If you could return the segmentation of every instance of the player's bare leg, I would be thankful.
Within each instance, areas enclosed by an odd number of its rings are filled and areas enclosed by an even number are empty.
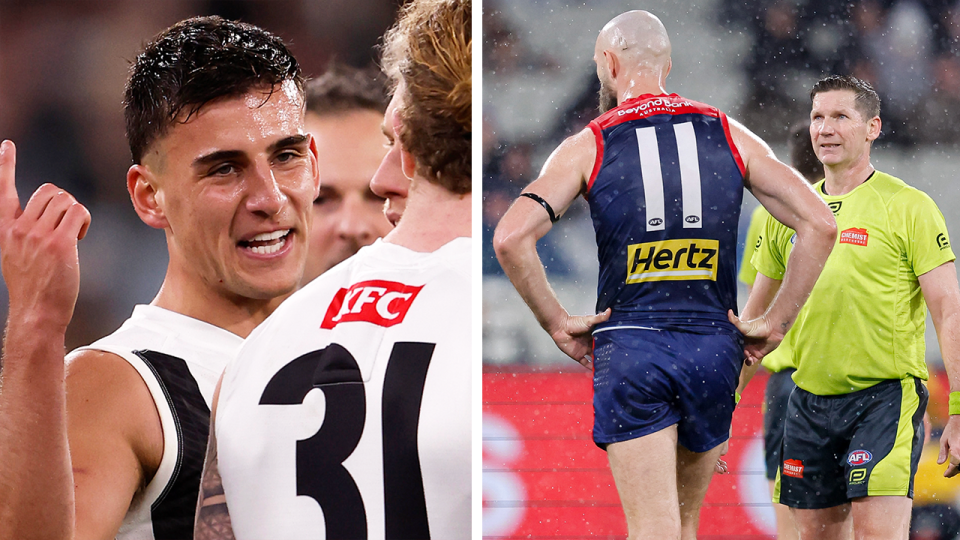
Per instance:
[[[676,466],[677,430],[675,424],[658,432],[635,439],[611,444],[606,448],[611,468],[627,521],[629,540],[654,539],[679,539],[681,526],[678,504]],[[717,461],[715,457],[710,467]]]
[[[799,535],[795,521],[791,509],[783,504],[773,503],[775,513],[777,533],[777,540],[799,540]],[[772,497],[775,489],[775,481],[769,479],[768,485]]]
[[[677,479],[678,497],[681,525],[681,539],[686,540],[696,540],[699,521],[699,513],[711,479],[715,470],[715,464],[720,456],[722,444],[712,449],[701,453],[692,452],[681,446],[677,446]]]
[[[908,540],[912,503],[912,499],[905,496],[870,496],[856,499],[852,502],[852,513],[854,529],[854,539],[859,540]]]
[[[792,509],[800,540],[844,540],[852,538],[853,519],[851,513],[851,505],[847,503],[833,507],[824,509]]]

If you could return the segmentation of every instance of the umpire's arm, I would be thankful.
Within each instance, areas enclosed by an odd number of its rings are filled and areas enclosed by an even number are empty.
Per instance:
[[[941,354],[948,377],[951,392],[960,391],[960,288],[954,262],[948,262],[937,267],[918,277],[923,296],[928,306],[937,333]],[[951,477],[960,472],[960,415],[950,415],[948,422],[941,436],[940,444],[939,465],[950,460],[943,476]]]
[[[552,228],[551,217],[545,206],[530,198],[520,197],[503,216],[496,229],[493,242],[498,259],[505,272],[542,327],[549,333],[562,351],[586,367],[591,365],[591,327],[609,318],[609,310],[603,314],[579,317],[570,316],[560,303],[548,282],[545,271],[536,250],[536,242]],[[539,177],[522,191],[541,197],[557,217],[563,214],[577,196],[584,192],[596,158],[596,144],[593,132],[587,128],[563,142],[546,161]]]

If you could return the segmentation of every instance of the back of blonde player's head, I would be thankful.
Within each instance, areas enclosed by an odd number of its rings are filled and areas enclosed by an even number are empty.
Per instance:
[[[413,155],[417,163],[417,174],[458,194],[470,193],[472,89],[471,68],[471,0],[414,0],[402,8],[399,20],[384,36],[382,68],[403,96],[398,112],[401,124],[399,136],[404,148]]]

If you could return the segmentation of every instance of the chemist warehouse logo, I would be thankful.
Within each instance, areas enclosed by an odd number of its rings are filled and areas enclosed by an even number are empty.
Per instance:
[[[717,265],[718,241],[706,239],[682,239],[629,245],[627,255],[627,284],[655,281],[684,280],[706,280],[717,281]]]
[[[789,459],[783,462],[782,471],[783,475],[798,478],[803,478],[804,465],[801,460]]]
[[[841,244],[851,244],[861,246],[867,246],[869,237],[868,231],[864,228],[850,228],[841,232],[839,242]]]
[[[342,288],[336,293],[327,310],[321,325],[322,329],[331,329],[341,323],[362,321],[385,327],[389,327],[401,323],[410,307],[423,286],[411,286],[396,282],[380,280],[371,280],[357,283],[346,289]]]

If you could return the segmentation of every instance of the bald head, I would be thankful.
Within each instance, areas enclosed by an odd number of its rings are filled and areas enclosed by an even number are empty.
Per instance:
[[[671,45],[665,28],[657,17],[646,11],[636,10],[624,13],[616,17],[606,24],[599,34],[595,49],[595,57],[601,82],[609,85],[618,82],[622,83],[621,91],[640,86],[640,93],[630,92],[634,96],[651,91],[650,85],[655,84],[661,88],[670,69]]]

